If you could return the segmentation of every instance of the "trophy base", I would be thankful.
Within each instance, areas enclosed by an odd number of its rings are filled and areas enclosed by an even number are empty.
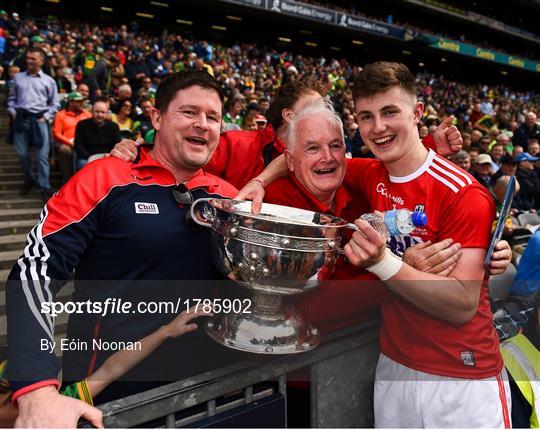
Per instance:
[[[292,306],[286,305],[283,310],[277,314],[258,315],[252,314],[221,314],[206,323],[206,331],[213,340],[227,347],[242,351],[259,354],[294,354],[308,351],[318,346],[320,342],[320,333],[316,328],[306,323],[301,314],[294,310]]]

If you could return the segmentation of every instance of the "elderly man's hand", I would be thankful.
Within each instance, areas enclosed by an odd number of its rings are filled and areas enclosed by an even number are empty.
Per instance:
[[[122,139],[111,151],[109,155],[120,159],[126,161],[133,161],[136,157],[138,152],[137,147],[144,143],[143,139],[138,139],[135,141],[128,139]]]
[[[260,211],[265,194],[265,190],[262,182],[256,179],[253,179],[244,186],[239,192],[235,198],[235,200],[252,200],[252,212],[257,215]]]
[[[457,243],[453,243],[452,239],[446,239],[433,244],[429,241],[417,244],[407,249],[403,256],[403,261],[418,270],[423,272],[436,274],[442,276],[448,276],[454,269],[461,255],[461,245]]]
[[[461,134],[457,127],[451,124],[454,118],[453,116],[449,116],[439,125],[434,133],[434,138],[439,155],[446,157],[454,155],[462,149],[463,141]]]

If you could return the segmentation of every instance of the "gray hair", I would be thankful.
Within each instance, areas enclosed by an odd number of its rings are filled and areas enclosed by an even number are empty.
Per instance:
[[[327,99],[323,99],[309,104],[304,107],[293,116],[284,134],[284,140],[288,149],[292,150],[296,144],[297,136],[297,128],[299,123],[307,117],[310,118],[314,116],[322,114],[334,126],[339,130],[341,143],[344,143],[344,133],[342,120],[338,114],[337,114],[331,101]]]
[[[464,160],[468,158],[470,159],[470,154],[464,150],[461,150],[453,156],[452,157],[452,161],[457,161]]]

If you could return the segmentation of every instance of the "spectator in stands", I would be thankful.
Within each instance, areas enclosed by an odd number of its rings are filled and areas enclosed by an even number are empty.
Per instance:
[[[471,159],[470,154],[463,150],[461,150],[451,158],[452,161],[461,168],[469,173],[473,174],[474,173],[470,171],[471,167]]]
[[[80,121],[91,117],[92,114],[82,108],[83,104],[84,98],[79,92],[72,92],[67,97],[67,107],[59,111],[56,115],[53,124],[53,137],[56,143],[56,147],[58,156],[58,161],[62,177],[62,182],[66,183],[73,174],[74,158],[74,142],[76,126]]]
[[[509,134],[503,132],[498,135],[496,139],[496,143],[499,144],[503,145],[503,146],[505,153],[510,154],[512,153],[513,147]]]
[[[90,86],[88,81],[93,71],[96,66],[98,59],[97,54],[94,49],[94,45],[93,40],[89,39],[84,42],[84,49],[77,54],[74,60],[74,63],[78,73],[83,81]]]
[[[500,167],[502,158],[505,154],[505,148],[504,144],[497,141],[491,148],[491,149],[489,153],[491,157],[492,161],[492,170],[494,173],[498,171]]]
[[[479,148],[481,139],[483,135],[481,131],[477,130],[473,130],[471,133],[471,148]]]
[[[521,189],[520,193],[516,195],[515,202],[515,207],[523,211],[537,211],[540,207],[540,178],[536,172],[534,162],[538,161],[539,157],[534,157],[525,151],[524,153],[518,154],[515,160],[518,164],[516,176],[521,185]]]
[[[133,110],[133,105],[131,100],[124,100],[120,106],[118,112],[111,115],[111,120],[118,125],[121,135],[126,138],[132,138],[134,129],[134,122],[132,118]]]
[[[222,120],[226,123],[230,123],[242,126],[242,112],[245,106],[245,97],[240,94],[236,94],[229,100],[226,106],[225,110],[226,112]]]
[[[504,200],[506,189],[511,177],[507,175],[502,175],[494,182],[490,189],[496,207],[497,213],[498,217],[502,208],[502,204]],[[505,223],[503,232],[503,236],[505,239],[510,238],[515,228],[520,226],[513,224],[511,216],[509,215]],[[516,181],[514,196],[520,191],[520,185],[518,181]],[[515,208],[515,203],[513,200],[511,208]],[[496,219],[493,224],[495,229],[496,223]]]
[[[260,113],[263,115],[266,115],[266,111],[267,112],[270,105],[269,99],[265,97],[261,97],[259,100]]]
[[[490,180],[493,173],[492,170],[492,160],[489,154],[480,154],[473,165],[472,164],[473,175],[477,181],[485,187],[489,189]]]
[[[143,79],[150,76],[150,71],[147,65],[144,61],[144,57],[143,52],[137,51],[130,56],[125,68],[126,77],[129,79],[129,83],[132,89],[136,92],[142,87]]]
[[[111,96],[116,89],[121,85],[121,80],[125,75],[125,70],[123,65],[114,53],[109,53],[106,58],[107,64],[107,68],[109,72],[110,80],[110,86],[109,90]]]
[[[261,114],[255,116],[255,121],[257,125],[257,129],[260,130],[264,129],[267,125],[267,120],[265,116]]]
[[[9,26],[9,16],[7,12],[3,9],[1,9],[0,12],[0,28],[7,30]]]
[[[492,186],[501,176],[512,176],[516,175],[517,168],[517,164],[514,158],[510,155],[506,155],[501,158],[501,163],[500,168],[492,177],[491,182]]]
[[[54,70],[55,70],[55,74],[54,78],[58,89],[59,94],[67,94],[72,92],[72,84],[69,80],[65,75],[64,68],[60,66],[56,66]]]
[[[463,143],[463,150],[468,151],[471,147],[471,134],[466,132],[464,132],[462,133]]]
[[[89,100],[90,90],[87,84],[83,83],[78,83],[76,91],[81,94],[84,98],[83,109],[91,111],[92,107],[92,106],[90,99]]]
[[[475,100],[473,106],[470,116],[470,120],[473,125],[476,124],[477,121],[485,115],[482,111],[481,107],[481,103],[479,100]],[[473,137],[473,141],[474,143],[474,139]]]
[[[528,151],[527,151],[531,156],[536,157],[540,154],[540,146],[539,139],[537,138],[532,138],[528,140]]]
[[[242,123],[242,130],[258,130],[258,127],[255,119],[256,115],[247,113],[243,118]]]
[[[24,176],[24,183],[20,191],[22,195],[28,194],[36,183],[31,167],[29,149],[32,145],[37,148],[37,164],[38,176],[37,180],[42,198],[47,199],[53,194],[49,180],[49,158],[50,138],[49,123],[53,118],[58,108],[58,100],[56,84],[53,79],[41,70],[45,56],[41,49],[29,48],[26,55],[27,71],[18,73],[14,78],[14,84],[8,97],[8,111],[13,121],[13,131],[14,147],[20,158],[21,166]]]
[[[153,139],[151,139],[149,134],[153,129],[151,118],[151,113],[153,109],[153,105],[152,100],[144,96],[140,101],[139,105],[142,112],[139,116],[136,117],[134,122],[133,127],[134,134],[136,138],[142,138],[146,142],[151,143]]]
[[[109,104],[107,99],[97,99],[93,106],[92,114],[91,118],[80,121],[77,125],[75,133],[75,150],[77,155],[76,168],[78,170],[85,166],[90,156],[98,154],[105,154],[110,152],[116,143],[118,143],[122,138],[117,124],[107,119],[109,108]]]
[[[480,140],[478,148],[480,153],[481,154],[485,153],[485,154],[489,153],[489,150],[491,142],[492,141],[489,135],[484,135]]]
[[[77,85],[77,89],[76,91],[80,93],[85,99],[88,99],[90,94],[90,90],[87,84],[83,83],[81,83]]]
[[[132,97],[132,89],[129,84],[125,83],[118,87],[118,93],[116,97],[114,97],[111,107],[112,113],[118,113],[123,105],[124,101],[129,101],[133,104]]]
[[[533,112],[529,112],[526,116],[525,122],[521,125],[515,131],[513,135],[512,141],[515,146],[519,146],[523,147],[524,151],[528,153],[528,139],[533,138],[540,138],[540,126],[537,122],[537,115]]]
[[[150,77],[145,76],[142,81],[142,85],[137,92],[137,94],[139,101],[139,107],[142,103],[142,99],[149,99],[153,103],[155,99],[155,95],[156,89],[154,86]]]

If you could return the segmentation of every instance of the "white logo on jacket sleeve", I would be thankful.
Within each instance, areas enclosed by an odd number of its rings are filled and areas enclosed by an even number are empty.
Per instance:
[[[139,202],[135,202],[135,212],[138,214],[159,214],[159,209],[157,204],[155,203]]]

